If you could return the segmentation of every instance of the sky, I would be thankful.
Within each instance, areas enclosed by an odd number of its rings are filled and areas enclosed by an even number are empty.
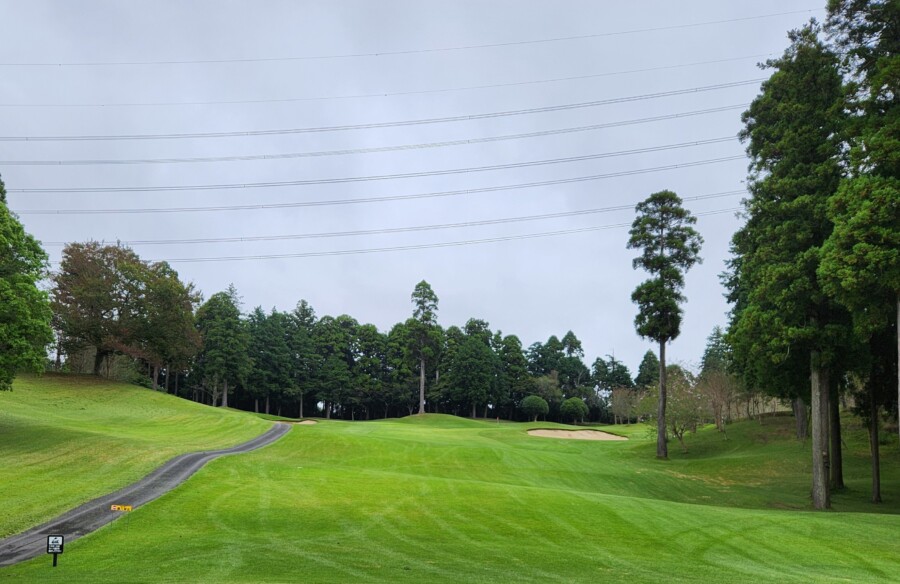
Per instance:
[[[439,298],[439,323],[446,327],[477,317],[528,345],[571,330],[582,340],[587,364],[612,354],[635,372],[643,354],[655,344],[636,335],[631,292],[647,275],[631,267],[636,251],[625,248],[636,204],[658,190],[674,190],[697,217],[704,262],[687,273],[682,333],[666,350],[670,360],[696,366],[713,326],[726,326],[728,308],[720,281],[744,190],[748,162],[738,138],[742,114],[769,73],[756,65],[784,52],[787,31],[824,14],[824,1],[645,0],[641,2],[551,1],[327,1],[65,2],[0,0],[0,173],[7,187],[10,207],[56,262],[66,241],[125,241],[146,260],[166,260],[208,297],[234,283],[248,312],[255,306],[288,311],[305,298],[320,316],[346,314],[384,330],[412,315],[410,295],[417,282],[427,280]]]

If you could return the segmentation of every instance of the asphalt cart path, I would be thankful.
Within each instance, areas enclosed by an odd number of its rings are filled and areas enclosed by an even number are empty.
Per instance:
[[[227,449],[195,452],[181,455],[167,462],[140,480],[113,493],[97,498],[69,511],[46,523],[0,541],[0,566],[8,566],[46,553],[47,534],[62,534],[68,543],[92,532],[118,518],[121,512],[111,510],[112,505],[126,505],[136,508],[153,500],[168,492],[185,481],[208,462],[221,456],[248,452],[275,442],[290,430],[290,424],[278,423],[265,433],[249,441]]]

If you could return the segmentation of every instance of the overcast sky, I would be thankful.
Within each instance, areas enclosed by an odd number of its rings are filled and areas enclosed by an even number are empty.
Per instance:
[[[644,352],[654,346],[634,333],[631,292],[646,275],[633,270],[626,240],[635,204],[657,190],[675,190],[698,217],[705,262],[688,273],[682,334],[669,348],[670,359],[696,364],[712,327],[725,324],[728,307],[719,281],[742,194],[690,199],[743,189],[747,163],[743,148],[737,140],[741,111],[759,91],[757,62],[782,54],[788,30],[823,14],[824,1],[762,0],[747,2],[646,0],[640,2],[516,1],[130,2],[0,1],[0,133],[2,137],[97,136],[257,132],[243,137],[44,141],[0,140],[0,168],[12,208],[57,261],[65,241],[143,241],[302,235],[453,224],[619,207],[626,209],[516,222],[404,232],[283,240],[131,245],[145,259],[246,257],[405,247],[501,238],[505,241],[344,255],[172,263],[184,280],[193,281],[207,297],[234,282],[248,310],[257,305],[289,311],[303,297],[322,315],[347,314],[385,330],[411,315],[410,294],[418,281],[427,279],[439,297],[439,321],[445,327],[477,317],[528,345],[571,330],[583,341],[587,363],[611,353],[635,371]],[[315,181],[441,171],[602,154],[617,156],[512,168],[300,185],[138,192],[128,188]],[[362,198],[383,200],[363,203],[232,210],[90,214],[36,214],[41,210],[146,209],[329,202]],[[259,131],[367,125],[611,101],[590,106],[424,124],[259,135]],[[318,153],[349,150],[357,152],[268,159],[190,162],[182,159]],[[86,189],[125,188],[118,192],[31,192],[27,189]],[[551,131],[545,135],[469,143],[465,141]],[[523,239],[518,236],[610,226],[600,229]],[[447,142],[452,145],[360,152],[364,150]],[[456,194],[386,201],[384,197],[437,193]],[[548,181],[552,184],[490,191],[483,189]],[[570,183],[565,179],[620,174]],[[715,89],[650,96],[721,85]]]

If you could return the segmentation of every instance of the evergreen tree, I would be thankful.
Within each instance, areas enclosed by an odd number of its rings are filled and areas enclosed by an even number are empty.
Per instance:
[[[848,355],[846,313],[824,295],[816,275],[824,243],[833,229],[826,212],[828,198],[833,195],[841,178],[840,141],[843,120],[841,102],[842,87],[836,57],[818,40],[818,27],[813,24],[789,34],[791,44],[782,57],[766,63],[774,72],[743,117],[745,128],[741,133],[751,160],[747,224],[734,236],[733,249],[737,257],[729,283],[730,297],[735,303],[729,335],[737,367],[754,386],[791,389],[808,379],[812,404],[813,502],[817,510],[831,506],[827,473],[831,413],[829,380],[841,373],[840,357]],[[836,464],[840,452],[832,452],[832,469]]]
[[[435,357],[437,352],[439,340],[439,334],[437,330],[437,316],[438,298],[427,282],[423,280],[417,284],[411,296],[414,306],[413,319],[411,333],[412,348],[419,365],[419,399],[418,414],[425,414],[425,395],[426,361]]]
[[[900,228],[900,129],[900,4],[891,0],[829,0],[827,28],[841,54],[844,76],[850,80],[845,107],[855,114],[848,118],[850,149],[850,171],[829,203],[828,217],[834,224],[834,230],[824,247],[824,256],[819,274],[828,293],[851,311],[856,330],[869,347],[874,336],[884,337],[893,332],[896,344],[896,360],[900,364]],[[900,368],[893,375],[897,399],[894,405],[900,421]]]
[[[699,253],[703,238],[691,227],[697,221],[682,205],[681,199],[672,191],[662,191],[653,194],[635,207],[637,216],[632,225],[628,247],[642,250],[640,255],[634,261],[634,268],[639,267],[650,273],[652,277],[638,286],[631,296],[639,308],[635,321],[636,330],[642,337],[652,339],[659,343],[659,394],[657,420],[657,458],[667,459],[666,424],[665,414],[666,401],[665,346],[679,335],[682,313],[679,303],[683,301],[684,273],[700,260]]]
[[[211,393],[212,406],[216,404],[217,398],[221,395],[221,407],[228,407],[228,393],[239,383],[244,382],[251,370],[252,364],[248,351],[250,339],[245,323],[241,320],[237,290],[230,285],[227,291],[216,293],[199,308],[197,316],[197,327],[202,340],[202,348],[199,358],[201,382]]]
[[[637,375],[634,380],[637,387],[644,388],[657,385],[659,380],[659,361],[653,351],[648,350],[645,354],[639,366]]]

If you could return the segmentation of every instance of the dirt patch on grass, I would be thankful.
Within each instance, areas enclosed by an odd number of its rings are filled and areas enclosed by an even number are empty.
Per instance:
[[[314,425],[318,423],[314,420],[300,420],[302,421],[292,422],[292,423],[296,425]]]
[[[622,441],[627,440],[627,438],[605,432],[594,430],[566,430],[544,429],[537,429],[533,430],[529,430],[528,434],[534,436],[569,439],[589,440],[610,441]]]

